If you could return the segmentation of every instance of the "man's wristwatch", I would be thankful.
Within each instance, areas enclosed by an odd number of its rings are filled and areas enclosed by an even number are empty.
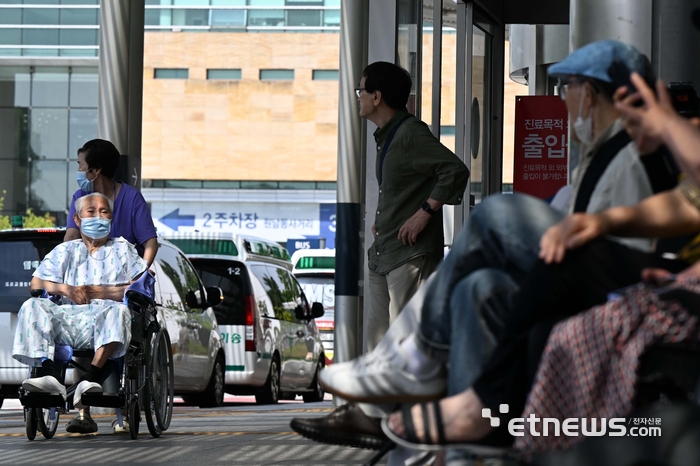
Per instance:
[[[436,215],[436,211],[431,208],[430,204],[427,201],[423,203],[421,207],[422,209],[423,210],[428,213],[432,216],[434,216],[435,213]]]

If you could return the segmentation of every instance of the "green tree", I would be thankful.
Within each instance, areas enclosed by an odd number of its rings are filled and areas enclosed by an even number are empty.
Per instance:
[[[23,216],[23,226],[26,228],[42,228],[55,227],[56,225],[55,218],[51,216],[48,212],[41,216],[34,214],[31,208],[28,208]],[[0,215],[0,230],[11,228],[10,216],[4,215]],[[4,209],[4,196],[7,192],[4,189],[0,198],[0,212]]]

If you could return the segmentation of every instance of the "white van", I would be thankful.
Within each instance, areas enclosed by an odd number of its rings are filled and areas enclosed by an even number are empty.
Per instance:
[[[305,401],[321,401],[324,394],[317,375],[324,366],[323,347],[313,316],[322,316],[323,308],[319,302],[311,306],[298,283],[291,274],[291,265],[287,251],[277,243],[259,238],[239,236],[231,233],[214,234],[193,232],[163,235],[171,242],[181,248],[194,266],[205,286],[219,286],[223,292],[223,302],[214,308],[222,337],[226,358],[225,391],[238,395],[255,395],[259,404],[275,403],[281,398],[301,394]]]
[[[335,293],[334,284],[335,262],[335,249],[303,249],[295,251],[291,259],[293,266],[292,272],[301,285],[307,298],[313,302],[322,302],[324,309],[324,315],[316,320],[316,324],[320,332],[326,356],[326,364],[332,364],[334,355],[334,315]]]
[[[291,269],[290,255],[286,249],[275,242],[270,240],[253,236],[221,232],[217,233],[191,232],[187,233],[174,232],[159,235],[171,241],[179,247],[184,246],[185,253],[190,256],[197,256],[222,255],[244,261],[253,258],[257,260],[270,261]]]

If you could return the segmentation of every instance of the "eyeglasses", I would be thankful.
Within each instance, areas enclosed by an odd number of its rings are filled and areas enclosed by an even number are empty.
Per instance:
[[[571,79],[565,82],[560,80],[557,85],[557,92],[563,101],[566,99],[566,95],[571,85],[578,85],[583,84],[584,81]]]
[[[359,98],[360,98],[362,91],[364,91],[367,89],[365,88],[357,88],[355,89],[355,93],[358,99]]]

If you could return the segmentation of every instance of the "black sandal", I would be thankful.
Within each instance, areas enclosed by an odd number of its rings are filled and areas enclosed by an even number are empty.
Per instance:
[[[387,437],[398,445],[410,449],[426,451],[439,451],[449,449],[456,449],[471,453],[479,457],[511,459],[516,459],[517,455],[507,448],[474,443],[454,442],[447,442],[445,434],[443,420],[439,401],[420,403],[421,413],[423,419],[424,441],[419,440],[416,431],[412,416],[411,405],[401,405],[402,419],[404,427],[405,437],[398,436],[388,425],[389,415],[385,415],[381,424],[383,430]],[[437,434],[437,443],[433,443],[430,426],[429,408],[433,410]]]

